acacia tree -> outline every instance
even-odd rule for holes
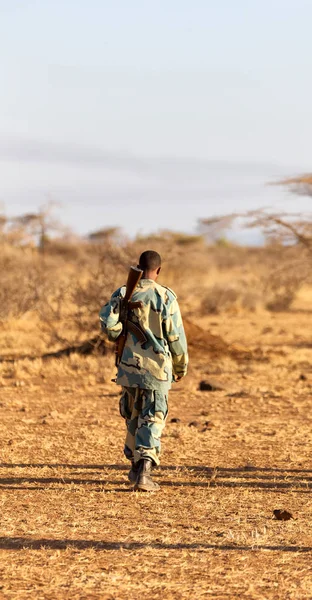
[[[5,230],[7,223],[7,218],[2,214],[0,214],[0,237],[1,241],[4,239],[5,235]]]
[[[260,224],[261,220],[265,226],[273,228],[277,231],[286,242],[301,245],[307,249],[310,254],[312,251],[312,218],[311,214],[290,213],[282,213],[273,215],[266,215],[265,220],[260,216]],[[305,174],[284,179],[275,183],[275,185],[280,185],[288,188],[293,193],[297,195],[312,196],[312,174]]]
[[[40,252],[44,255],[50,232],[59,231],[62,229],[59,220],[54,217],[52,213],[56,205],[53,201],[49,203],[39,208],[36,213],[27,213],[11,218],[12,230],[20,234],[21,239],[22,238],[34,239]]]
[[[239,216],[237,213],[230,214],[221,216],[216,216],[199,220],[199,232],[204,236],[208,243],[213,244],[217,243],[224,239],[226,235],[227,230],[231,228],[234,222]]]
[[[287,178],[278,182],[277,181],[277,185],[281,185],[286,186],[294,193],[300,195],[312,196],[312,174],[305,174],[289,178]]]
[[[219,226],[220,230],[237,221],[242,228],[254,228],[262,231],[269,247],[263,256],[263,272],[259,276],[259,289],[262,289],[263,295],[266,299],[265,306],[271,310],[285,310],[290,307],[302,285],[311,281],[312,228],[312,220],[309,216],[296,213],[289,213],[283,212],[275,213],[267,209],[258,210],[201,220],[200,224],[202,229],[208,228],[208,235],[211,226]]]
[[[92,232],[88,234],[88,240],[94,243],[101,244],[109,244],[120,245],[125,239],[125,235],[120,227],[116,226],[110,227],[104,227],[98,230]]]

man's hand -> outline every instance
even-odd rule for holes
[[[182,380],[183,376],[184,375],[174,375],[174,381],[176,382],[180,382]]]

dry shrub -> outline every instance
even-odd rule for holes
[[[206,290],[208,291],[202,301],[201,308],[202,314],[218,314],[229,309],[237,305],[237,302],[239,295],[238,289],[230,286],[226,284],[216,284]]]
[[[271,311],[277,312],[289,310],[306,278],[300,271],[296,273],[287,269],[285,269],[276,273],[272,273],[270,277],[268,277],[264,283],[264,288],[265,308]]]
[[[0,318],[3,320],[13,317],[18,317],[33,309],[36,305],[38,300],[38,271],[31,257],[23,255],[16,257],[15,252],[2,254],[0,260]]]
[[[202,284],[203,276],[207,275],[211,268],[209,257],[209,250],[205,245],[202,237],[198,235],[189,235],[181,233],[167,231],[163,231],[158,234],[139,238],[132,246],[132,253],[137,259],[142,251],[151,248],[159,252],[162,258],[162,269],[159,281],[162,284],[173,288],[178,295],[180,302],[184,302],[190,292],[194,292],[194,288]]]
[[[67,357],[66,356],[59,359],[51,359],[43,360],[41,357],[33,360],[28,359],[18,360],[11,364],[4,363],[0,364],[0,377],[4,375],[8,378],[15,379],[17,384],[23,385],[31,380],[36,381],[41,384],[43,380],[53,380],[59,383],[65,378],[71,377],[73,385],[81,385],[82,379],[85,385],[93,385],[96,383],[109,383],[114,375],[115,377],[113,358],[96,355],[94,356],[83,356],[74,353]]]
[[[82,343],[99,333],[98,313],[115,289],[125,283],[130,264],[137,264],[140,253],[149,248],[159,251],[163,260],[163,267],[159,282],[175,289],[185,317],[201,310],[202,314],[217,314],[226,311],[254,311],[259,306],[272,310],[288,309],[301,285],[306,280],[309,262],[298,247],[285,247],[278,245],[261,248],[243,248],[232,245],[207,246],[201,237],[162,231],[159,235],[145,237],[120,245],[111,242],[95,243],[77,238],[53,240],[45,244],[44,256],[35,247],[10,245],[8,241],[1,243],[0,264],[0,315],[5,351],[16,354],[35,354],[39,351],[47,352]],[[4,329],[12,319],[24,317],[29,324],[33,323],[33,339],[31,344],[31,330],[16,336],[15,347],[9,330]]]
[[[305,253],[296,248],[286,248],[274,247],[256,249],[256,254],[252,251],[250,263],[245,262],[240,271],[237,267],[230,268],[231,279],[224,282],[219,282],[207,289],[201,305],[202,314],[216,314],[233,310],[255,311],[259,307],[272,311],[282,311],[289,310],[303,284],[310,280],[310,261]],[[233,271],[237,272],[238,278],[233,282]],[[257,255],[257,262],[254,261]]]
[[[278,245],[268,249],[270,259],[268,268],[263,273],[261,277],[261,285],[263,290],[264,304],[265,308],[271,311],[284,311],[290,309],[301,288],[310,278],[310,257],[305,248],[293,247],[282,247]]]
[[[237,282],[233,283],[218,283],[208,288],[201,304],[201,311],[203,315],[212,314],[219,314],[224,312],[243,309],[249,311],[255,311],[262,301],[261,292],[254,288],[246,286],[246,282]]]
[[[47,290],[42,288],[41,301],[38,308],[42,322],[42,329],[46,336],[47,342],[50,348],[56,344],[69,345],[76,344],[90,338],[99,333],[99,309],[109,298],[112,292],[126,281],[128,266],[132,262],[128,250],[106,245],[93,248],[92,260],[86,265],[75,266],[70,272],[68,269],[57,274],[59,276],[51,281],[46,277]]]

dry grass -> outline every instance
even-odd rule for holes
[[[79,599],[130,600],[142,597],[179,600],[188,598],[286,600],[310,599],[312,595],[311,572],[312,545],[311,518],[312,464],[309,442],[311,429],[312,349],[308,324],[311,317],[311,288],[305,288],[297,298],[292,311],[273,313],[260,309],[252,314],[244,310],[196,317],[194,325],[189,319],[192,303],[187,289],[181,283],[181,295],[185,299],[186,325],[190,339],[191,363],[188,379],[172,388],[168,421],[163,438],[163,462],[155,477],[162,487],[158,494],[146,495],[132,492],[127,482],[127,464],[122,454],[124,427],[118,411],[118,388],[110,381],[115,371],[110,357],[72,355],[58,360],[18,360],[0,363],[1,460],[0,465],[1,536],[0,541],[0,599]],[[40,336],[40,317],[29,313],[18,319],[7,319],[1,323],[0,338],[5,354],[41,354],[47,344]],[[219,383],[222,391],[199,392],[199,381],[210,378]],[[272,511],[277,508],[288,509],[295,518],[286,522],[275,521]],[[214,272],[208,272],[202,289],[213,284]],[[222,277],[225,283],[233,274],[233,266]],[[195,296],[193,306],[203,298]],[[204,334],[199,324],[210,332]]]
[[[237,363],[225,355],[212,361],[204,353],[194,358],[188,380],[171,392],[169,421],[163,439],[164,454],[162,466],[155,476],[161,484],[161,493],[147,496],[131,492],[126,480],[127,466],[122,456],[123,428],[118,412],[118,391],[109,381],[113,368],[106,359],[72,357],[58,361],[17,361],[13,366],[2,364],[1,413],[2,450],[1,455],[1,536],[0,540],[1,592],[3,598],[136,598],[148,593],[152,598],[255,598],[294,599],[311,597],[311,455],[308,444],[311,427],[309,408],[312,378],[309,368],[311,357],[306,330],[306,315],[297,315],[292,324],[288,314],[266,320],[266,333],[251,335],[264,325],[263,315],[252,325],[241,317],[237,330],[245,324],[245,338],[241,341],[252,346],[253,338],[262,341],[268,362],[252,361]],[[223,385],[224,392],[198,392],[199,379],[213,376]],[[286,508],[294,514],[294,520],[282,523],[272,519],[273,508]],[[212,325],[225,336],[228,325],[218,316]],[[295,347],[289,324],[293,325],[299,319],[301,325]],[[174,416],[182,419],[178,424],[169,422]],[[307,379],[299,379],[303,371]]]

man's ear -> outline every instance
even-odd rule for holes
[[[160,268],[159,266],[156,272],[158,276],[161,270],[161,265]]]

